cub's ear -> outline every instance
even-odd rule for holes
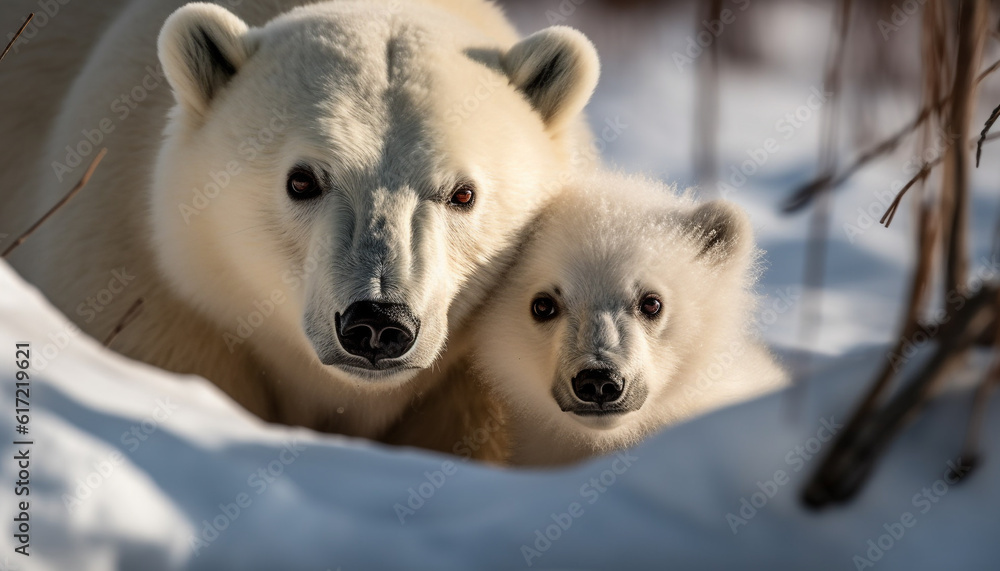
[[[241,19],[220,6],[206,3],[191,3],[175,11],[166,21],[158,37],[158,55],[166,76],[180,105],[196,116],[205,115],[213,99],[238,71],[251,54],[246,37],[249,28]]]
[[[753,250],[753,231],[749,218],[745,212],[730,202],[721,200],[714,200],[698,206],[688,216],[689,234],[694,241],[698,250],[697,257],[718,265],[749,261]]]
[[[591,42],[580,32],[564,26],[553,26],[535,33],[516,44],[501,57],[501,65],[512,84],[524,93],[530,103],[541,115],[550,131],[557,131],[583,110],[597,84],[599,73],[599,62],[597,53]]]

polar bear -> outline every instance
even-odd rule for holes
[[[589,138],[581,112],[598,80],[598,57],[589,40],[570,28],[551,26],[521,40],[496,6],[484,0],[225,0],[185,5],[182,0],[111,0],[107,2],[51,3],[59,9],[17,44],[17,52],[0,65],[0,81],[19,88],[0,90],[4,138],[0,164],[5,179],[0,231],[12,239],[62,196],[103,146],[109,152],[87,187],[12,255],[11,262],[87,333],[103,339],[138,297],[144,300],[142,312],[114,341],[114,350],[166,369],[205,376],[263,419],[377,439],[399,416],[415,392],[434,385],[434,374],[422,374],[442,354],[448,332],[467,320],[511,252],[516,233],[559,186]],[[2,3],[0,19],[13,29],[30,6],[28,0]],[[126,287],[92,302],[114,271],[133,276]]]
[[[712,409],[780,387],[786,382],[785,373],[750,332],[756,255],[749,218],[730,202],[716,201],[699,204],[663,185],[636,177],[606,173],[572,184],[538,215],[505,282],[491,294],[471,332],[475,377],[493,390],[508,413],[506,420],[511,442],[511,463],[533,465],[563,463],[633,445],[654,430]]]

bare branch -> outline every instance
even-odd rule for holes
[[[34,13],[30,13],[28,17],[6,46],[2,53],[0,53],[0,61],[2,61],[17,40],[24,31],[34,16]]]
[[[0,256],[0,258],[5,259],[22,243],[32,234],[58,210],[63,206],[81,190],[88,182],[99,164],[108,151],[103,147],[88,167],[79,181],[69,192],[36,222],[16,239]]]
[[[973,465],[977,463],[979,453],[979,437],[982,432],[982,426],[990,396],[994,388],[1000,384],[1000,327],[995,327],[993,338],[994,362],[990,370],[981,381],[976,391],[961,455],[962,462]],[[1000,303],[995,309],[996,315],[1000,317]],[[994,326],[999,325],[995,320]]]
[[[881,453],[901,429],[913,420],[929,399],[935,387],[945,378],[945,374],[964,354],[982,332],[992,326],[997,317],[995,309],[998,301],[998,290],[991,285],[983,287],[939,333],[940,343],[932,358],[886,406],[876,413],[859,410],[838,436],[831,450],[807,485],[803,493],[803,500],[809,507],[818,508],[848,500],[858,492],[873,469]]]
[[[987,135],[990,129],[1000,116],[1000,105],[998,105],[992,112],[990,116],[985,123],[984,127],[981,132],[976,149],[976,167],[978,168],[980,164],[981,153],[983,144],[986,140]]]
[[[964,292],[966,288],[969,255],[968,247],[970,165],[969,148],[966,144],[952,145],[946,153],[946,167],[941,196],[942,225],[945,250],[945,291]],[[976,85],[975,70],[979,65],[986,37],[986,21],[989,10],[987,0],[976,0],[960,4],[959,12],[958,47],[950,113],[946,129],[961,142],[968,139],[976,98]],[[953,313],[952,308],[948,306],[949,313]]]
[[[116,337],[120,334],[122,330],[130,324],[141,312],[144,302],[143,298],[138,298],[129,308],[103,342],[104,347],[109,347]]]
[[[695,117],[696,125],[693,131],[695,155],[695,171],[699,185],[703,187],[714,184],[716,174],[716,143],[718,128],[718,104],[719,44],[722,37],[718,37],[706,48],[708,57],[702,60],[697,75],[699,97],[696,103]],[[707,21],[717,21],[721,20],[722,0],[711,0],[707,5]]]
[[[932,161],[924,163],[919,172],[904,185],[898,193],[880,220],[881,224],[888,228],[892,221],[900,203],[902,198],[911,187],[918,182],[925,180],[933,168],[942,162],[943,156]]]
[[[874,160],[896,149],[904,141],[906,137],[914,132],[936,112],[940,111],[950,104],[952,98],[950,93],[936,102],[927,104],[922,107],[915,118],[884,140],[858,156],[855,161],[838,174],[828,173],[823,173],[793,191],[782,207],[784,213],[794,213],[805,207],[820,191],[837,188]],[[981,72],[976,79],[977,84],[1000,68],[1000,59]]]
[[[945,159],[945,154],[931,161],[924,163],[919,172],[910,179],[900,190],[881,218],[880,223],[887,227],[890,225],[901,200],[904,194],[916,183],[926,179],[932,169],[941,163]],[[995,133],[981,138],[978,146],[1000,138],[1000,134]],[[969,142],[970,147],[977,144],[976,140]]]

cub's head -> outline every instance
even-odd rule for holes
[[[596,83],[598,65],[595,50],[581,34],[566,28],[549,28],[518,42],[491,37],[471,22],[414,2],[328,2],[297,9],[255,29],[215,4],[190,4],[171,15],[159,36],[159,55],[176,98],[157,166],[151,206],[157,259],[177,290],[221,325],[230,345],[248,344],[274,362],[321,367],[333,377],[362,385],[396,386],[431,364],[442,349],[449,326],[479,302],[493,259],[510,246],[512,238],[556,187],[581,124],[579,116]]]
[[[745,214],[729,203],[719,201],[697,204],[656,183],[604,174],[588,182],[571,186],[540,214],[508,279],[490,298],[476,332],[477,363],[491,383],[520,416],[539,431],[567,434],[595,452],[629,445],[668,420],[664,401],[694,365],[697,356],[713,350],[743,326],[748,299],[749,270],[754,257],[751,226]]]

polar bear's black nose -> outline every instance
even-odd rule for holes
[[[374,365],[380,360],[398,358],[407,352],[414,344],[419,327],[419,321],[407,305],[367,301],[359,301],[350,305],[342,315],[337,313],[335,323],[339,342],[348,353],[365,358]]]
[[[585,369],[577,374],[572,380],[573,393],[581,400],[585,402],[592,402],[600,405],[613,402],[621,396],[624,386],[623,381],[609,369]]]

